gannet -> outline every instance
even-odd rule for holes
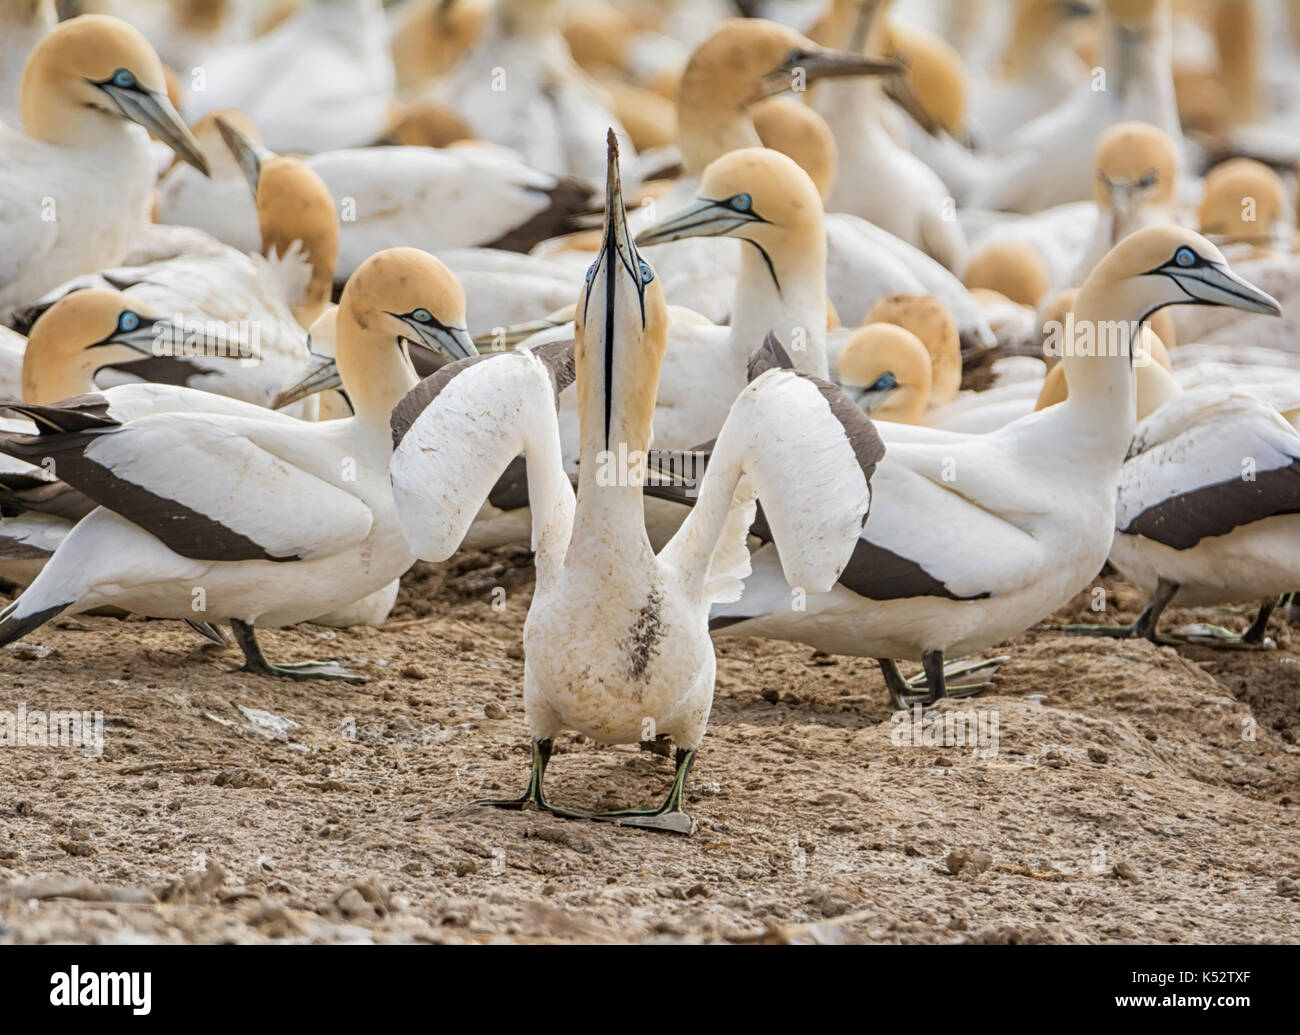
[[[1282,401],[1220,383],[1184,392],[1174,377],[1155,367],[1149,372],[1164,389],[1138,427],[1119,481],[1111,562],[1129,582],[1151,593],[1150,603],[1135,621],[1126,626],[1071,626],[1069,632],[1122,638],[1145,637],[1161,643],[1156,630],[1163,609],[1171,604],[1190,606],[1258,602],[1258,615],[1244,634],[1235,634],[1214,626],[1195,625],[1185,632],[1189,639],[1235,645],[1260,645],[1278,597],[1300,585],[1300,563],[1293,550],[1300,526],[1300,435],[1279,410],[1300,411],[1300,386],[1293,377]]]
[[[1103,0],[1102,65],[1061,104],[1018,129],[1007,142],[1003,160],[977,174],[977,182],[965,200],[976,207],[1033,212],[1059,204],[1085,199],[1092,194],[1090,150],[1101,133],[1118,121],[1143,121],[1159,127],[1174,141],[1182,165],[1182,135],[1178,119],[1171,72],[1170,15],[1168,0]],[[1094,77],[1105,76],[1104,83]]]
[[[262,139],[253,123],[240,112],[224,110],[202,117],[191,127],[209,170],[206,177],[187,164],[177,162],[159,181],[156,219],[160,224],[187,226],[201,230],[243,252],[258,251],[261,245],[256,206],[249,190],[245,172],[238,164],[217,125],[218,116],[253,144],[262,145]]]
[[[0,123],[0,200],[0,311],[29,302],[68,278],[119,263],[133,233],[147,222],[154,180],[154,160],[146,128],[164,141],[183,159],[205,172],[205,164],[193,137],[165,95],[162,66],[146,39],[125,23],[107,16],[81,16],[60,24],[37,45],[26,65],[21,93],[23,131]]]
[[[119,288],[162,313],[184,315],[187,327],[222,330],[230,350],[248,361],[232,364],[214,363],[203,356],[168,358],[163,369],[148,360],[125,368],[121,373],[200,388],[267,407],[284,383],[299,376],[306,361],[306,330],[330,302],[339,239],[338,220],[331,195],[319,177],[298,159],[269,155],[263,161],[246,150],[242,152],[257,196],[255,204],[264,254],[245,254],[194,231],[180,238],[187,245],[178,255],[138,266],[113,269],[74,279],[38,301],[35,312],[86,286]],[[310,416],[310,411],[300,409],[295,415]]]
[[[297,679],[361,679],[333,664],[276,665],[266,659],[254,630],[292,624],[356,601],[389,585],[414,560],[398,526],[387,468],[393,445],[388,423],[392,408],[417,382],[407,347],[417,344],[459,359],[473,353],[464,329],[465,296],[444,265],[415,249],[396,249],[373,256],[350,280],[339,303],[337,361],[356,416],[317,424],[266,414],[167,412],[119,423],[104,396],[83,396],[52,407],[22,406],[41,428],[38,436],[7,435],[0,439],[0,451],[32,462],[53,457],[60,477],[100,505],[70,532],[30,587],[0,614],[0,643],[12,642],[56,616],[108,605],[154,617],[230,622],[249,671]]]
[[[1093,155],[1094,180],[1092,200],[1069,202],[1025,216],[963,210],[960,215],[970,234],[973,254],[1011,239],[1034,248],[1047,264],[1052,290],[1077,287],[1096,263],[1124,236],[1145,226],[1183,222],[1177,196],[1178,186],[1176,150],[1168,136],[1156,127],[1142,122],[1121,122],[1101,133]]]
[[[859,216],[929,255],[950,270],[960,271],[966,260],[967,244],[950,190],[931,168],[895,140],[883,122],[886,100],[879,79],[859,78],[841,83],[826,83],[819,87],[813,99],[814,108],[825,118],[839,144],[839,175],[827,203],[828,210]],[[883,21],[876,17],[864,44],[868,53],[879,53],[882,48]]]
[[[493,481],[521,450],[526,455],[538,583],[525,627],[525,709],[533,748],[528,787],[521,797],[480,803],[512,808],[537,807],[565,817],[585,814],[549,803],[541,785],[556,734],[570,728],[604,743],[635,743],[666,735],[677,745],[676,771],[670,792],[659,808],[619,810],[596,817],[634,826],[689,835],[697,824],[684,810],[686,780],[705,731],[714,689],[715,662],[706,622],[710,602],[734,596],[749,556],[743,543],[759,497],[781,547],[786,576],[793,586],[827,587],[844,565],[870,503],[869,479],[882,451],[868,421],[832,386],[787,369],[769,369],[738,395],[719,435],[694,508],[676,536],[656,555],[642,523],[642,487],[659,364],[666,348],[667,308],[653,269],[638,254],[624,213],[614,134],[610,134],[604,241],[579,298],[573,366],[580,401],[582,454],[576,497],[561,459],[554,372],[534,353],[512,353],[449,366],[411,391],[393,413],[392,485],[404,530],[417,556],[443,560],[456,549]]]
[[[1093,237],[1074,275],[1073,283],[1081,284],[1093,267],[1122,238],[1144,227],[1179,222],[1177,205],[1178,155],[1175,142],[1160,128],[1143,122],[1125,121],[1110,127],[1098,139],[1094,160],[1095,175],[1094,192],[1097,214]]]
[[[246,43],[212,49],[196,65],[204,88],[189,91],[186,111],[193,119],[225,108],[244,112],[258,127],[268,147],[278,152],[314,153],[364,145],[379,139],[387,127],[395,82],[386,24],[380,0],[330,0],[305,4],[298,13],[262,37]]]
[[[764,99],[832,77],[895,74],[900,64],[822,48],[791,28],[760,19],[737,19],[726,22],[693,51],[681,78],[677,107],[678,146],[684,172],[667,194],[631,217],[638,229],[689,203],[708,164],[732,151],[764,144],[753,119],[752,107]],[[737,268],[728,251],[705,240],[677,246],[669,259],[662,262],[665,293],[672,303],[693,309],[717,323],[728,317],[726,302],[730,292],[720,282],[735,275]],[[916,278],[898,269],[898,263],[877,257],[879,249],[863,248],[869,259],[851,255],[847,277],[859,291],[864,283],[882,293],[920,288]],[[892,279],[881,285],[881,273],[875,269],[862,270],[872,262]],[[647,255],[652,263],[660,253],[652,249]]]
[[[1095,15],[1097,6],[1077,0],[1018,0],[1011,33],[1000,66],[992,76],[974,78],[970,102],[972,133],[985,148],[997,152],[1016,129],[1059,104],[1085,79],[1089,71],[1070,45],[1078,27]]]
[[[831,593],[806,598],[804,611],[794,611],[773,577],[778,560],[770,544],[758,550],[741,600],[715,606],[710,624],[720,633],[794,639],[827,651],[880,658],[894,701],[905,704],[907,688],[893,658],[921,659],[932,701],[946,694],[942,662],[945,652],[965,653],[986,648],[1017,634],[1068,601],[1098,573],[1110,552],[1116,513],[1115,493],[1136,422],[1134,381],[1127,346],[1096,350],[1095,331],[1092,348],[1079,336],[1061,359],[1072,389],[1066,400],[985,434],[966,435],[933,429],[906,428],[906,436],[890,435],[890,425],[879,426],[888,451],[872,479],[873,505],[853,560]],[[1277,303],[1230,270],[1217,248],[1194,232],[1174,226],[1142,230],[1121,242],[1090,274],[1075,303],[1076,328],[1133,327],[1162,306],[1197,303],[1277,313]]]
[[[209,334],[204,326],[187,326],[116,290],[89,289],[71,293],[40,315],[18,353],[18,379],[0,395],[0,404],[32,404],[43,407],[99,392],[95,378],[103,372],[149,364],[186,364],[185,353],[206,355],[212,367],[239,363],[239,354],[227,352],[228,340]],[[22,562],[18,571],[5,564],[0,572],[24,584],[29,583],[76,522],[94,509],[94,501],[56,477],[44,463],[32,464],[6,456],[0,464],[0,557]],[[258,417],[267,411],[220,395],[172,385],[135,382],[110,388],[100,394],[105,418],[122,423],[159,412],[215,412]],[[31,435],[38,427],[29,421],[0,418],[3,432]]]

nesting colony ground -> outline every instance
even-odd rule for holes
[[[895,745],[888,698],[874,663],[754,640],[722,641],[712,725],[691,780],[690,805],[702,828],[692,839],[467,806],[474,797],[518,792],[525,778],[521,632],[533,585],[527,553],[503,550],[413,570],[387,627],[339,632],[305,626],[264,636],[272,657],[337,656],[372,678],[365,687],[266,680],[237,672],[238,650],[208,646],[178,624],[85,617],[55,623],[0,654],[6,708],[102,710],[106,722],[103,754],[35,747],[0,749],[0,942],[425,941],[433,942],[548,941],[1224,942],[1300,940],[1300,636],[1274,620],[1278,650],[1253,653],[1083,640],[1041,630],[1015,641],[994,693],[941,709],[981,708],[998,714],[998,755],[976,758],[969,747]],[[606,748],[570,735],[560,740],[547,785],[554,800],[594,809],[657,803],[670,781],[671,760],[635,747]],[[1105,582],[1122,618],[1131,619],[1142,600],[1121,582]],[[1172,611],[1170,619],[1246,623],[1241,613]],[[1053,621],[1090,617],[1085,595]],[[493,587],[505,588],[505,610],[491,608]]]

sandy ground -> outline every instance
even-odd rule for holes
[[[338,657],[372,678],[366,686],[268,680],[239,673],[237,648],[208,646],[177,624],[85,617],[50,625],[0,654],[1,708],[100,710],[105,715],[104,752],[31,746],[0,749],[0,942],[539,941],[1227,942],[1300,940],[1300,635],[1275,618],[1276,650],[1247,652],[1080,639],[1040,629],[1014,642],[993,692],[937,710],[997,721],[997,752],[930,743],[897,726],[874,662],[817,655],[801,645],[721,640],[714,716],[688,790],[701,829],[692,839],[468,806],[473,797],[517,793],[525,780],[521,634],[533,582],[527,553],[503,550],[413,570],[387,627],[339,632],[308,626],[263,635],[272,658]],[[671,760],[656,753],[562,737],[547,780],[552,800],[596,809],[657,803],[671,778]],[[1132,618],[1142,601],[1118,580],[1105,580],[1117,617]],[[1174,623],[1206,619],[1245,627],[1239,613],[1172,611]],[[1089,596],[1054,619],[1086,616]],[[506,589],[504,611],[489,606],[494,586]]]

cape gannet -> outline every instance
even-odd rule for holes
[[[147,222],[154,184],[154,158],[146,129],[168,144],[180,157],[202,171],[207,171],[195,140],[167,98],[161,63],[145,38],[127,24],[111,17],[85,15],[60,24],[39,43],[26,64],[21,91],[22,131],[0,123],[0,237],[6,244],[0,257],[0,312],[29,302],[69,278],[120,263],[133,233]]]
[[[744,536],[759,497],[781,547],[787,577],[793,586],[829,586],[847,558],[870,502],[869,478],[882,450],[869,422],[832,386],[787,369],[767,370],[738,396],[720,432],[694,508],[676,536],[656,555],[644,530],[641,492],[659,367],[666,346],[667,308],[653,269],[638,254],[624,215],[615,137],[610,133],[604,242],[578,301],[573,371],[580,400],[582,455],[576,495],[561,461],[554,372],[534,353],[514,353],[451,365],[418,386],[394,410],[392,479],[402,525],[417,556],[441,560],[455,551],[494,479],[520,451],[526,454],[538,584],[525,627],[525,708],[532,741],[532,769],[522,797],[481,803],[511,808],[536,807],[563,816],[585,815],[548,802],[542,783],[555,735],[570,728],[604,743],[635,743],[666,734],[677,746],[676,773],[667,799],[657,808],[604,813],[598,819],[688,835],[697,824],[683,809],[687,777],[704,733],[713,697],[715,662],[706,622],[710,602],[734,595],[747,564]]]
[[[0,451],[34,463],[53,457],[60,477],[100,505],[70,532],[29,588],[0,614],[0,642],[9,643],[63,613],[78,613],[106,604],[153,617],[230,622],[250,671],[297,679],[326,678],[361,679],[333,664],[276,665],[266,659],[254,630],[305,621],[386,587],[414,561],[399,529],[387,468],[393,445],[388,423],[392,408],[417,382],[407,348],[415,344],[459,359],[473,352],[464,328],[465,296],[447,269],[431,256],[411,248],[374,255],[349,281],[339,305],[337,363],[356,414],[353,418],[319,423],[298,421],[259,411],[249,417],[231,413],[165,412],[120,423],[104,396],[84,396],[50,407],[22,406],[37,423],[41,434],[0,438]]]
[[[965,200],[972,206],[1032,213],[1058,204],[1085,199],[1093,193],[1089,152],[1101,133],[1119,121],[1143,121],[1159,127],[1174,141],[1182,165],[1182,137],[1174,95],[1171,66],[1170,13],[1168,0],[1103,0],[1102,65],[1061,104],[1018,129],[1007,142],[1002,160],[982,170]]]
[[[206,177],[185,163],[177,163],[159,180],[156,219],[161,224],[194,227],[243,252],[257,251],[262,247],[255,203],[249,193],[246,174],[237,162],[218,127],[216,119],[220,117],[253,144],[262,145],[262,139],[253,123],[240,112],[224,110],[202,117],[191,128],[209,170]]]
[[[900,436],[879,425],[888,451],[873,478],[873,506],[853,560],[832,592],[807,598],[804,611],[794,611],[773,578],[778,560],[770,544],[758,550],[741,600],[715,606],[710,624],[720,633],[797,640],[829,652],[878,657],[895,702],[905,704],[907,691],[894,658],[921,659],[932,700],[946,695],[943,654],[981,650],[1019,633],[1066,602],[1099,572],[1110,551],[1115,523],[1117,485],[1136,422],[1134,382],[1128,347],[1097,349],[1098,327],[1134,327],[1162,306],[1197,303],[1277,313],[1277,303],[1231,271],[1216,248],[1194,232],[1169,226],[1142,230],[1121,242],[1091,273],[1074,304],[1078,335],[1062,357],[1071,389],[1068,399],[986,434],[968,435],[910,427]]]
[[[1171,604],[1190,606],[1258,602],[1258,614],[1248,629],[1239,635],[1214,626],[1196,625],[1179,634],[1196,641],[1233,645],[1262,645],[1269,617],[1281,595],[1300,585],[1300,561],[1293,546],[1300,531],[1300,433],[1279,411],[1279,404],[1249,391],[1218,384],[1183,392],[1174,376],[1154,366],[1149,373],[1163,389],[1163,398],[1153,399],[1154,411],[1139,424],[1119,479],[1111,562],[1128,581],[1152,594],[1146,609],[1128,626],[1070,626],[1068,632],[1121,638],[1144,637],[1162,643],[1156,630],[1163,610]],[[1294,413],[1300,409],[1300,386],[1293,377],[1281,406]]]
[[[1018,0],[1012,28],[1000,65],[991,76],[975,76],[969,105],[973,136],[986,150],[999,151],[1013,132],[1061,102],[1085,79],[1089,71],[1072,47],[1080,27],[1096,14],[1096,5],[1076,0]]]
[[[241,152],[253,190],[265,255],[245,254],[194,231],[181,237],[181,254],[142,265],[106,270],[70,281],[39,301],[31,310],[38,313],[60,298],[92,286],[117,288],[163,313],[183,315],[187,327],[224,333],[228,351],[247,361],[234,364],[214,362],[204,356],[174,356],[161,363],[145,360],[122,369],[122,374],[200,388],[267,407],[284,383],[299,376],[306,361],[306,330],[330,302],[339,238],[338,221],[333,199],[321,180],[300,160],[271,155],[263,161],[247,149]],[[294,415],[312,416],[310,408]]]
[[[820,86],[812,100],[815,108],[827,122],[838,141],[840,173],[827,203],[828,210],[859,216],[917,248],[951,270],[960,272],[967,258],[967,244],[950,190],[933,170],[896,141],[884,124],[886,99],[879,79],[863,78]],[[875,16],[865,41],[849,46],[863,45],[870,54],[883,52],[884,22]],[[867,4],[864,12],[880,5]]]

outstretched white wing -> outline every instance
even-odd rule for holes
[[[679,531],[660,553],[661,562],[683,571],[700,571],[699,591],[711,602],[736,598],[735,582],[748,573],[748,556],[744,549],[747,521],[737,518],[736,509],[752,506],[755,495],[762,507],[762,519],[777,546],[787,582],[810,593],[827,592],[848,562],[871,503],[870,478],[885,450],[870,421],[833,385],[789,369],[772,368],[757,376],[736,400],[714,445],[697,503]]]
[[[394,449],[390,470],[400,523],[411,549],[421,558],[442,561],[456,550],[501,474],[521,452],[527,455],[529,496],[533,513],[533,545],[542,564],[554,545],[567,545],[573,512],[574,492],[562,469],[555,399],[558,390],[572,380],[572,342],[549,345],[533,353],[526,351],[474,357],[445,366],[413,388],[392,413]]]

